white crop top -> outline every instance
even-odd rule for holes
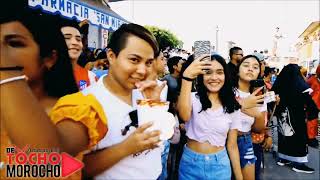
[[[242,132],[247,132],[251,131],[251,127],[253,124],[255,120],[253,117],[247,115],[242,112],[241,111],[239,115],[240,117],[241,122],[241,126],[238,130]],[[236,97],[241,99],[250,96],[250,93],[248,92],[244,92],[238,89],[236,89]],[[264,112],[267,111],[267,104],[263,104],[259,109],[260,112]]]

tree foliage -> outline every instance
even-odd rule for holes
[[[145,26],[149,31],[153,33],[153,34],[156,38],[159,44],[160,49],[162,49],[162,50],[169,46],[172,48],[182,48],[183,44],[183,42],[176,37],[173,33],[168,30],[162,29],[158,27],[154,26]]]

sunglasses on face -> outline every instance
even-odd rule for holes
[[[131,123],[126,126],[125,127],[125,128],[121,130],[122,135],[125,136],[129,130],[131,126],[135,127],[136,129],[138,126],[138,119],[137,110],[133,110],[135,111],[131,111],[129,114],[129,118],[130,116]]]

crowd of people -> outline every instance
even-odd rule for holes
[[[82,170],[68,178],[73,179],[161,179],[260,179],[264,150],[272,150],[273,142],[269,127],[271,116],[277,118],[279,135],[277,164],[290,166],[295,172],[313,173],[314,169],[307,166],[308,145],[317,146],[317,125],[320,106],[320,68],[319,64],[316,73],[307,78],[303,76],[303,69],[296,64],[288,64],[279,72],[274,68],[268,67],[264,57],[256,53],[245,55],[241,47],[234,47],[229,50],[229,61],[217,54],[212,54],[209,61],[203,60],[206,55],[195,59],[192,54],[180,49],[160,49],[154,36],[144,27],[132,23],[124,24],[113,33],[107,47],[103,49],[98,49],[88,55],[84,51],[81,29],[77,23],[65,22],[48,23],[45,15],[12,2],[1,16],[1,70],[1,162],[6,162],[4,149],[12,144],[21,147],[28,145],[34,148],[57,148],[62,152],[66,152],[82,161],[85,166]],[[141,124],[137,115],[137,99],[147,99],[157,102],[170,101],[168,113],[172,114],[176,121],[172,137],[164,140],[160,139],[162,131],[149,129],[154,123]],[[273,100],[267,101],[266,96],[274,92]],[[1,177],[5,177],[5,172],[1,169]],[[264,85],[254,86],[260,81]]]

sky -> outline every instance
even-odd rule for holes
[[[210,40],[213,46],[216,44],[216,28],[218,25],[218,52],[223,55],[226,55],[228,51],[227,45],[227,41],[233,41],[244,50],[244,54],[249,54],[256,50],[271,49],[273,44],[273,37],[276,27],[280,27],[280,31],[283,35],[282,45],[288,47],[296,42],[299,36],[312,21],[319,21],[319,0],[292,0],[278,1],[274,0],[264,1],[256,1],[252,0],[244,1],[240,0],[236,1],[227,0],[223,1],[214,0],[200,1],[164,0],[160,1],[152,0],[131,0],[129,1],[124,1],[109,3],[112,9],[123,17],[131,22],[143,25],[152,25],[169,30],[175,34],[178,38],[184,42],[184,49],[190,50],[195,40]]]

